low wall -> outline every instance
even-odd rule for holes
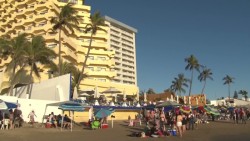
[[[135,116],[141,111],[137,110],[115,110],[115,112],[111,114],[116,117],[114,118],[112,119],[114,120],[128,120],[129,115],[132,119],[135,119]],[[88,122],[89,118],[88,108],[86,111],[82,112],[74,112],[74,121],[79,123],[80,122]],[[68,112],[65,112],[63,113],[68,115],[68,116],[72,114]],[[111,120],[111,116],[110,117],[109,115],[108,120]]]

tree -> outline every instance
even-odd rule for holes
[[[226,75],[223,79],[224,83],[224,85],[228,85],[228,89],[229,99],[230,101],[230,84],[233,83],[234,78],[229,76],[230,75]]]
[[[10,76],[9,80],[11,85],[10,86],[9,92],[8,94],[12,96],[13,94],[13,89],[15,84],[14,79],[16,72],[17,67],[22,68],[24,65],[24,48],[28,45],[28,41],[26,37],[28,35],[24,34],[19,34],[18,36],[12,39],[5,38],[1,38],[0,41],[0,58],[6,59],[9,57],[11,57],[11,61],[7,66],[6,72],[7,71],[11,71],[9,76]]]
[[[236,90],[234,93],[234,94],[233,98],[236,99],[238,99],[238,94]]]
[[[200,81],[200,82],[204,81],[204,84],[202,89],[201,94],[203,94],[205,89],[206,83],[207,78],[211,80],[213,80],[212,75],[213,74],[210,69],[204,68],[202,72],[199,74],[198,78]]]
[[[170,93],[172,92],[170,88],[168,88],[164,90],[164,94],[165,93],[171,92]]]
[[[52,17],[51,19],[51,23],[55,25],[53,25],[53,30],[59,30],[58,33],[59,31],[58,37],[59,35],[59,46],[58,51],[59,71],[58,71],[60,76],[61,74],[61,70],[60,66],[62,66],[61,51],[61,44],[62,40],[61,36],[62,28],[63,30],[66,26],[71,32],[74,32],[74,28],[77,29],[78,29],[76,25],[80,22],[78,22],[79,18],[76,15],[77,11],[73,8],[71,3],[69,3],[62,7],[62,8],[58,16],[59,17]]]
[[[241,90],[237,93],[239,94],[243,95],[241,96],[244,97],[244,98],[247,102],[248,95],[247,97],[248,93],[246,90]]]
[[[78,89],[80,84],[80,83],[83,78],[84,72],[86,65],[87,61],[89,57],[92,44],[93,36],[98,32],[96,31],[101,30],[106,31],[100,26],[106,26],[104,18],[103,18],[99,12],[95,12],[94,14],[90,16],[91,23],[86,25],[85,29],[85,33],[89,33],[89,32],[91,33],[90,38],[88,49],[83,63],[80,75],[80,78],[76,86]]]
[[[187,62],[187,67],[186,65],[185,70],[190,70],[191,72],[191,76],[189,90],[189,95],[190,97],[191,93],[193,78],[194,70],[198,71],[198,73],[201,66],[198,61],[195,57],[194,55],[190,55],[190,57],[186,58],[185,57],[185,62]]]
[[[29,66],[30,68],[30,72],[29,77],[30,75],[29,85],[27,89],[27,94],[29,94],[29,98],[31,93],[30,88],[30,84],[34,83],[33,82],[33,73],[38,77],[40,78],[39,69],[37,65],[37,63],[41,63],[39,64],[46,66],[54,65],[53,59],[56,57],[56,53],[54,51],[47,47],[44,39],[42,36],[34,36],[29,44],[30,45],[24,48],[25,52],[25,60],[26,66]]]
[[[182,92],[184,93],[186,92],[184,88],[183,89],[183,85],[184,87],[188,87],[187,81],[188,83],[189,81],[189,80],[185,78],[184,74],[178,74],[178,77],[175,77],[173,82],[172,80],[172,85],[170,87],[171,91],[176,92],[178,92],[178,94],[180,97]]]
[[[70,73],[71,75],[71,91],[70,93],[72,97],[77,83],[80,77],[80,70],[76,68],[76,66],[72,63],[64,62],[60,65],[63,65],[59,68],[61,68],[61,75],[64,75]],[[53,71],[54,76],[58,76],[59,72],[58,74],[59,66],[53,66],[51,69],[52,73]]]
[[[151,88],[150,87],[146,93],[149,94],[156,94],[154,90]]]

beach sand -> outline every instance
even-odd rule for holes
[[[88,141],[133,141],[137,140],[152,141],[156,141],[166,140],[177,141],[181,140],[190,141],[250,141],[250,121],[246,124],[233,124],[232,122],[224,121],[219,121],[211,122],[207,124],[200,124],[196,130],[189,130],[184,134],[182,138],[174,136],[155,138],[150,137],[146,138],[134,137],[129,136],[134,132],[141,132],[145,126],[143,125],[141,126],[129,127],[126,122],[119,121],[115,121],[113,128],[102,129],[92,130],[75,125],[72,132],[69,130],[63,130],[52,128],[48,129],[37,125],[39,127],[31,127],[28,125],[23,126],[25,127],[18,128],[14,130],[0,130],[0,135],[1,141],[81,141],[79,140]]]

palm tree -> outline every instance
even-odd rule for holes
[[[236,90],[234,93],[234,94],[233,98],[236,99],[238,99],[238,94]]]
[[[248,93],[246,90],[241,90],[237,93],[239,94],[243,95],[241,96],[244,97],[247,102],[248,95],[247,97]]]
[[[194,70],[198,71],[198,73],[201,66],[198,61],[194,55],[190,55],[190,57],[186,58],[185,57],[185,62],[187,62],[187,67],[186,65],[185,70],[190,70],[191,72],[191,76],[189,90],[189,95],[190,97],[191,93],[193,78]]]
[[[230,101],[230,84],[233,83],[234,78],[229,76],[230,75],[226,75],[223,79],[224,81],[224,85],[226,85],[227,83],[228,87],[229,99]]]
[[[16,69],[19,67],[20,68],[22,68],[24,64],[24,48],[28,45],[28,41],[26,37],[28,35],[24,34],[19,34],[18,36],[12,39],[2,38],[0,40],[0,58],[2,58],[6,59],[9,57],[11,57],[11,61],[7,66],[6,72],[7,71],[11,71],[9,76],[10,76],[9,80],[11,85],[10,86],[9,92],[8,94],[12,96],[13,94],[13,90],[15,83],[12,81],[14,81],[14,77],[16,73]]]
[[[33,36],[29,46],[25,48],[26,64],[26,65],[30,66],[30,72],[29,77],[30,75],[29,84],[32,84],[33,82],[33,71],[37,77],[40,77],[39,70],[37,63],[39,63],[42,65],[46,65],[44,66],[54,65],[53,59],[56,57],[56,53],[52,50],[50,48],[46,47],[46,44],[44,38],[41,36]],[[30,94],[31,92],[29,89],[29,85],[27,89],[27,94]]]
[[[90,16],[91,23],[86,25],[85,29],[85,33],[91,32],[89,44],[88,49],[86,54],[85,59],[82,66],[81,72],[80,76],[81,75],[79,80],[76,86],[78,89],[80,84],[80,83],[83,78],[84,72],[86,65],[88,57],[89,57],[92,43],[92,39],[95,34],[96,34],[98,30],[101,30],[106,31],[100,26],[106,26],[104,18],[101,16],[100,12],[95,12],[94,14]]]
[[[204,83],[201,94],[205,93],[204,92],[205,86],[206,86],[206,82],[207,78],[211,80],[213,80],[212,75],[213,74],[210,69],[204,68],[202,72],[199,74],[198,78],[201,82],[204,81]]]
[[[76,15],[77,11],[73,8],[71,3],[69,3],[64,6],[64,8],[63,6],[60,12],[58,17],[54,17],[51,19],[51,23],[55,25],[53,25],[53,30],[59,30],[58,33],[59,31],[58,37],[59,35],[59,46],[58,50],[59,70],[59,75],[61,75],[61,69],[60,67],[62,62],[61,57],[61,39],[62,41],[61,35],[62,29],[66,27],[72,32],[74,32],[74,28],[77,29],[78,29],[76,25],[80,22],[78,22],[78,17]]]
[[[172,80],[172,85],[170,87],[171,91],[176,92],[177,92],[180,97],[182,92],[184,93],[186,92],[184,88],[183,89],[183,85],[184,87],[188,87],[187,81],[188,83],[189,81],[189,80],[185,78],[184,74],[178,74],[178,77],[175,77],[173,82]]]
[[[71,63],[65,62],[64,62],[60,65],[62,65],[61,68],[61,75],[67,74],[70,73],[71,75],[71,81],[72,79],[71,84],[71,96],[73,95],[76,85],[80,77],[80,73],[81,73],[79,69],[77,69],[75,65]],[[58,68],[60,67],[56,66],[53,66],[53,68],[51,68],[51,70],[55,75],[53,76],[58,76],[58,73],[57,73],[59,69]]]
[[[147,92],[145,93],[150,94],[156,94],[153,88],[149,88]]]

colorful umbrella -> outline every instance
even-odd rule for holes
[[[100,109],[95,112],[94,111],[94,116],[98,118],[102,118],[106,117],[110,115],[114,112],[114,110],[106,109],[102,108]]]
[[[190,113],[191,111],[190,107],[188,106],[181,106],[180,109],[183,113]]]

